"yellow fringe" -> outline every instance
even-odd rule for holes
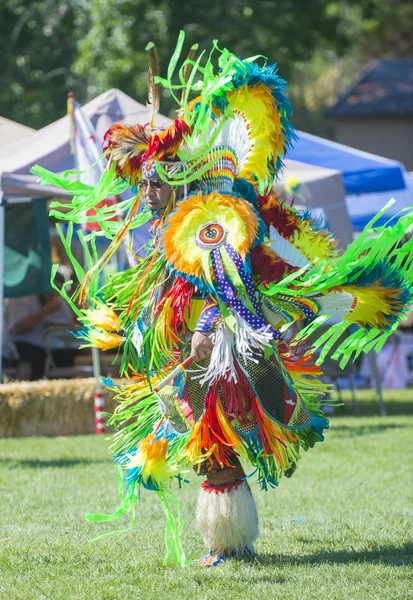
[[[178,348],[180,343],[184,343],[171,328],[171,322],[173,314],[171,306],[174,298],[171,296],[166,299],[160,313],[156,320],[154,328],[154,345],[166,360],[174,360],[173,350]]]

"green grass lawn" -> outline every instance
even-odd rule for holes
[[[110,512],[117,507],[116,483],[105,439],[94,436],[0,440],[0,599],[4,599],[167,600],[201,599],[364,600],[413,598],[412,560],[412,491],[413,393],[395,394],[388,406],[389,417],[381,418],[373,415],[353,418],[346,407],[335,410],[327,440],[304,456],[295,475],[289,480],[283,480],[278,489],[265,493],[252,484],[260,516],[261,535],[256,545],[256,557],[248,563],[230,560],[220,568],[207,570],[192,565],[183,570],[171,563],[164,567],[164,517],[161,505],[156,495],[143,491],[135,531],[91,544],[87,541],[100,533],[121,527],[125,522],[106,524],[87,523],[82,516],[88,511]],[[202,544],[194,526],[193,517],[200,480],[190,474],[191,483],[178,493],[185,524],[183,539],[188,557],[194,558],[203,555]],[[375,413],[373,400],[367,395],[362,397],[361,414]]]

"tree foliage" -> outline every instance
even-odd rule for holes
[[[371,57],[413,55],[411,32],[413,10],[410,2],[403,0],[336,0],[227,0],[223,3],[204,0],[192,3],[174,0],[3,0],[0,6],[0,50],[4,65],[0,72],[0,114],[28,125],[38,128],[64,115],[67,92],[73,90],[79,101],[84,102],[111,87],[117,87],[142,102],[146,101],[146,54],[144,48],[149,41],[156,41],[160,56],[161,70],[165,71],[180,29],[185,29],[187,48],[197,41],[201,49],[210,48],[213,38],[242,57],[260,53],[278,62],[281,75],[290,80],[300,119],[307,119],[311,110],[311,102],[305,101],[311,83],[334,66],[341,65],[342,80],[347,82],[359,67]],[[161,111],[168,114],[173,109],[169,99],[164,98]],[[335,77],[340,78],[340,69],[335,69]]]

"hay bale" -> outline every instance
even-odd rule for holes
[[[59,380],[44,380],[32,382],[16,382],[0,385],[0,437],[55,436],[94,433],[95,429],[94,397],[95,385],[95,378]],[[116,405],[111,391],[105,388],[104,392],[105,404],[105,411],[112,413]]]

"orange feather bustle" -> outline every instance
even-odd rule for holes
[[[196,195],[191,195],[179,203],[179,211],[170,214],[166,222],[163,243],[163,254],[167,262],[177,270],[187,275],[199,278],[203,275],[203,269],[201,254],[207,251],[198,249],[195,240],[198,229],[212,220],[221,223],[227,233],[229,241],[239,255],[244,259],[252,245],[258,229],[258,222],[255,212],[249,203],[231,195],[214,192],[204,195],[200,192]]]

